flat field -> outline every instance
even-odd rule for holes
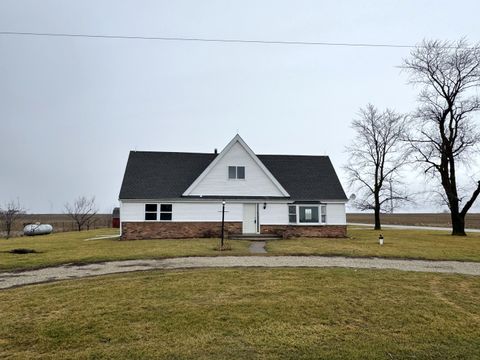
[[[395,225],[408,225],[423,226],[446,227],[450,227],[451,225],[450,215],[447,213],[400,213],[396,214],[382,214],[381,217],[382,224]],[[367,213],[347,213],[347,222],[352,223],[365,223],[374,224],[374,219],[373,214]],[[473,213],[471,214],[467,214],[466,219],[466,228],[480,229],[480,213]]]
[[[109,276],[24,287],[0,292],[0,358],[26,359],[480,359],[480,281],[477,277],[373,270],[328,269],[197,269],[181,271],[160,271]]]

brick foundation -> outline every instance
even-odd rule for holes
[[[122,222],[122,239],[127,240],[150,239],[169,239],[196,238],[221,237],[221,222]],[[337,238],[346,237],[346,225],[303,226],[287,225],[261,225],[261,234],[273,234],[282,236],[283,238],[302,237],[324,237]],[[229,233],[234,234],[238,234],[242,233],[242,222],[225,222],[225,235],[227,238]]]
[[[122,239],[127,240],[152,239],[170,239],[193,238],[198,238],[221,237],[221,222],[122,222]],[[242,222],[225,222],[225,236],[228,236],[228,233],[242,233]]]
[[[295,237],[318,237],[337,238],[341,238],[346,237],[347,231],[346,225],[316,225],[308,226],[282,225],[261,225],[261,234],[269,234],[280,235],[285,239]]]

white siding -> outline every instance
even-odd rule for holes
[[[221,212],[222,206],[221,202],[209,203],[197,202],[193,203],[183,202],[170,202],[166,201],[160,202],[153,201],[151,202],[144,202],[140,203],[124,202],[121,203],[121,222],[132,221],[144,221],[145,217],[145,203],[172,204],[172,221],[196,221],[200,222],[217,221],[221,221]],[[228,204],[227,202],[225,209],[225,221],[242,221],[243,213],[243,204]]]
[[[221,221],[221,215],[222,206],[221,202],[215,203],[195,203],[173,203],[173,221]],[[227,203],[225,207],[225,221],[242,221],[243,213],[243,204],[231,204]]]
[[[221,221],[221,212],[222,206],[221,202],[155,202],[153,201],[149,203],[171,203],[173,212],[172,217],[172,221],[185,222],[193,221],[204,222],[212,222]],[[260,225],[284,225],[289,224],[288,219],[288,203],[267,203],[265,210],[263,202],[259,202]],[[145,202],[139,203],[135,202],[121,202],[120,207],[121,221],[144,221]],[[341,203],[327,203],[327,225],[346,225],[345,204]],[[226,205],[225,221],[243,221],[243,203],[231,203],[227,202]]]
[[[267,203],[266,209],[263,209],[263,202],[260,205],[260,223],[263,225],[283,225],[288,224],[288,205],[285,203],[281,204],[275,203]]]
[[[284,196],[279,189],[266,174],[248,153],[237,141],[231,148],[192,191],[189,195],[207,195],[260,196]],[[228,179],[228,166],[245,166],[245,179]]]
[[[346,223],[345,204],[343,203],[329,203],[331,204],[327,204],[327,224],[332,225],[345,225]]]
[[[143,221],[145,217],[145,203],[134,203],[124,202],[122,201],[120,205],[120,213],[121,221]]]

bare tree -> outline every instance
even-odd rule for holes
[[[90,220],[96,215],[98,211],[95,204],[95,196],[90,199],[84,196],[80,196],[74,201],[73,205],[68,204],[70,203],[65,204],[65,213],[71,217],[75,221],[77,225],[78,231],[81,231],[84,225],[88,225]]]
[[[480,48],[478,44],[472,47],[462,40],[455,43],[435,40],[426,41],[412,50],[409,58],[405,59],[402,67],[410,76],[410,82],[420,88],[419,100],[420,104],[413,119],[414,130],[409,137],[409,141],[416,154],[416,160],[424,165],[424,172],[438,179],[444,191],[443,199],[450,209],[452,226],[452,235],[465,235],[465,216],[474,203],[480,193],[480,178],[475,181],[473,187],[466,191],[461,191],[457,177],[459,165],[471,166],[474,162],[472,155],[478,148],[480,137],[478,126],[474,126],[472,116],[480,107],[480,100],[475,91],[480,85]]]
[[[374,106],[369,104],[364,109],[360,109],[359,118],[352,122],[352,127],[355,131],[356,135],[351,145],[345,148],[350,155],[348,163],[344,168],[348,175],[350,186],[356,193],[356,200],[354,205],[361,210],[373,210],[375,219],[375,229],[381,229],[380,213],[390,207],[392,212],[395,205],[409,200],[405,191],[400,190],[401,184],[399,173],[401,169],[407,162],[408,156],[403,141],[406,129],[406,117],[389,109],[381,112]]]
[[[0,217],[3,223],[7,238],[9,238],[11,234],[12,227],[13,227],[16,221],[21,215],[26,212],[20,204],[19,200],[15,201],[11,201],[6,204],[4,209],[0,208]]]

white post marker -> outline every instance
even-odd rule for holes
[[[380,234],[379,237],[379,244],[382,245],[384,244],[384,238],[382,234]]]

